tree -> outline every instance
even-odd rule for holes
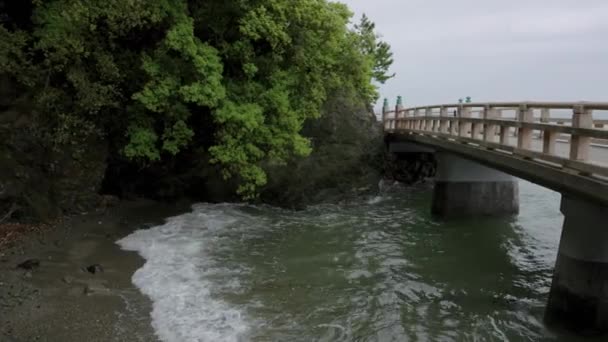
[[[372,75],[374,80],[382,84],[396,75],[394,73],[390,75],[389,70],[394,61],[393,58],[393,54],[388,43],[380,40],[381,36],[375,32],[375,25],[364,13],[360,20],[359,24],[355,25],[355,31],[360,35],[360,44],[361,52],[366,55],[371,56],[374,62]]]
[[[209,155],[211,162],[221,165],[225,177],[239,179],[239,194],[246,198],[255,197],[257,191],[267,180],[262,164],[281,165],[291,158],[305,156],[311,152],[310,141],[300,134],[304,121],[320,117],[322,105],[329,95],[339,89],[372,102],[378,97],[372,79],[382,83],[393,76],[386,75],[392,61],[389,45],[379,41],[373,25],[365,16],[354,32],[347,28],[352,15],[345,5],[322,0],[257,0],[253,1],[221,0],[92,0],[86,1],[60,0],[31,0],[27,15],[1,7],[0,46],[0,77],[9,78],[34,99],[50,140],[57,144],[83,142],[91,133],[102,136],[110,142],[114,152],[143,167],[161,164],[188,150],[197,156]]]

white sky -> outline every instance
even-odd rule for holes
[[[392,69],[398,75],[381,88],[381,96],[389,98],[392,107],[398,94],[404,96],[406,106],[457,102],[458,98],[471,96],[475,102],[540,100],[555,101],[608,101],[608,0],[354,0],[339,0],[355,11],[355,21],[365,12],[376,24],[377,30],[392,47],[395,61]]]

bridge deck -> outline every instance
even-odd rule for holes
[[[561,192],[583,196],[605,204],[608,203],[608,149],[601,147],[608,139],[608,131],[600,127],[604,123],[593,119],[593,109],[608,109],[608,103],[492,103],[486,104],[462,104],[420,107],[405,109],[398,105],[394,111],[383,110],[384,127],[388,141],[411,141],[452,152]],[[571,120],[550,118],[550,110],[570,108],[573,114]],[[516,118],[502,116],[505,110],[515,111]],[[535,118],[535,110],[540,110],[540,116]],[[472,114],[475,108],[481,108],[476,114]],[[572,124],[567,127],[564,122]]]

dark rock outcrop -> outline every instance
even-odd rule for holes
[[[303,135],[311,139],[314,150],[309,157],[292,161],[285,166],[267,168],[269,183],[261,193],[261,200],[266,203],[293,208],[299,208],[310,204],[340,200],[363,193],[376,191],[382,175],[383,155],[383,135],[380,125],[370,110],[363,104],[354,104],[352,100],[339,96],[335,96],[326,103],[323,117],[307,122],[303,130]]]
[[[407,185],[412,185],[418,183],[423,182],[428,178],[435,177],[437,164],[433,154],[431,153],[386,153],[385,155],[383,174],[385,179],[395,181]]]
[[[84,211],[94,207],[100,201],[97,194],[104,176],[107,149],[102,139],[90,138],[80,143],[56,147],[39,132],[34,115],[26,110],[13,108],[4,109],[0,108],[0,216],[16,205],[19,209],[12,213],[13,218],[41,221],[47,221],[62,214]]]

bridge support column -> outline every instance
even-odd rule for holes
[[[561,211],[565,216],[559,249],[545,316],[545,320],[550,326],[561,327],[584,334],[593,334],[608,333],[608,206],[592,203],[585,200],[562,196]]]
[[[442,217],[466,217],[483,215],[488,216],[496,216],[516,214],[519,210],[518,182],[514,177],[499,171],[489,168],[477,163],[446,152],[437,152],[436,157],[438,165],[438,170],[434,190],[432,204],[432,214]]]

